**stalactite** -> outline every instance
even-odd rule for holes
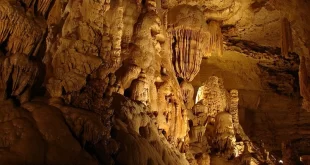
[[[0,20],[0,27],[3,27],[1,28],[0,29],[0,43],[4,42],[6,40],[10,33],[10,28],[8,27],[9,25],[9,19],[4,19]]]
[[[26,10],[31,10],[36,9],[35,13],[36,12],[44,16],[48,13],[47,12],[54,0],[21,0],[24,5],[26,8]]]
[[[48,10],[53,0],[38,0],[37,3],[37,8],[38,12],[42,14],[44,16]]]
[[[287,18],[284,18],[282,21],[282,32],[281,30],[282,38],[282,46],[281,51],[282,57],[283,55],[286,59],[288,57],[288,53],[293,50],[293,43],[291,27],[290,23]]]
[[[40,40],[43,33],[43,28],[37,25],[33,20],[29,18],[23,13],[18,10],[14,10],[12,5],[5,1],[1,1],[0,4],[0,44],[7,40],[8,42],[6,47],[7,51],[13,54],[17,53],[21,53],[29,55],[33,52],[37,45]]]
[[[40,41],[42,41],[42,35],[44,32],[44,28],[40,22],[28,16],[29,13],[25,13],[20,10],[16,10],[14,4],[7,1],[0,1],[0,44],[7,42],[5,49],[6,49],[8,57],[3,60],[1,66],[2,73],[0,77],[2,78],[1,89],[7,91],[7,86],[6,84],[10,77],[12,78],[12,86],[9,90],[13,92],[6,94],[10,96],[15,96],[20,99],[21,102],[28,101],[30,94],[30,89],[34,82],[35,78],[37,75],[38,69],[36,65],[33,61],[29,60],[28,56],[34,55],[38,52],[36,50],[40,45]],[[26,1],[25,4],[27,6],[31,5],[31,1]]]
[[[177,76],[182,78],[189,82],[192,81],[199,71],[202,58],[203,57],[205,52],[202,50],[204,50],[203,46],[205,45],[201,44],[202,43],[204,38],[207,38],[207,35],[200,30],[194,30],[187,28],[183,27],[179,27],[172,30],[170,35],[174,41],[171,46],[174,53],[173,54],[173,64],[174,64],[177,75]]]
[[[202,58],[207,55],[207,48],[209,44],[210,37],[210,33],[207,25],[204,18],[203,12],[199,8],[187,5],[176,7],[168,11],[167,16],[168,24],[167,31],[168,31],[171,43],[171,47],[172,61],[177,77],[181,78],[188,82],[192,81],[199,71]],[[169,1],[162,1],[162,5],[167,6],[169,3]]]
[[[0,1],[0,44],[6,40],[9,35],[13,30],[14,27],[10,26],[11,21],[17,18],[13,17],[16,15],[13,8],[11,6],[7,1]]]
[[[7,90],[7,83],[11,74],[11,73],[13,69],[12,64],[11,66],[9,62],[6,57],[1,57],[0,66],[0,89],[1,94],[0,99],[5,99],[7,94],[6,92]]]
[[[7,93],[7,95],[12,96],[20,96],[24,93],[27,88],[31,88],[34,83],[38,73],[38,67],[35,63],[30,60],[29,60],[27,56],[23,54],[14,54],[4,59],[0,65],[1,74],[0,76],[1,80],[1,84],[0,89],[3,90],[7,91],[8,86],[6,85],[10,78],[12,78],[12,85],[11,89],[8,90],[13,92],[11,93]]]
[[[220,23],[216,21],[211,21],[209,24],[209,31],[211,36],[210,37],[210,41],[207,52],[210,55],[213,51],[217,53],[220,56],[222,56],[223,52],[223,36],[221,30]]]

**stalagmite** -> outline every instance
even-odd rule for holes
[[[226,110],[227,106],[227,101],[226,92],[227,92],[223,87],[223,83],[221,79],[215,76],[212,76],[208,78],[208,79],[203,85],[203,86],[199,88],[197,94],[196,99],[196,103],[201,101],[203,105],[207,107],[207,111],[206,112],[210,117],[214,118],[216,115],[218,113]]]
[[[291,25],[288,19],[287,18],[283,18],[281,28],[282,26],[282,32],[281,30],[282,38],[282,43],[281,52],[282,56],[285,56],[283,57],[288,58],[288,53],[293,50],[293,41],[292,34]]]
[[[219,151],[221,153],[227,158],[231,158],[235,156],[236,148],[235,149],[236,143],[235,145],[236,140],[234,130],[233,124],[232,117],[229,113],[225,112],[220,112],[222,113],[217,114],[215,121],[215,132],[216,136],[213,142],[214,142],[216,147]]]
[[[239,124],[238,108],[238,103],[239,99],[238,94],[238,90],[233,89],[233,90],[230,91],[230,104],[229,108],[230,106],[229,112],[232,116],[232,119],[234,126]]]
[[[198,90],[196,98],[196,103],[191,111],[192,113],[189,118],[191,122],[190,135],[190,139],[191,141],[190,146],[195,146],[195,147],[199,146],[199,151],[197,148],[195,151],[196,156],[204,154],[209,146],[208,142],[207,137],[211,137],[218,140],[222,138],[225,139],[223,136],[227,136],[219,132],[219,134],[210,130],[216,129],[221,129],[222,126],[216,121],[215,117],[222,113],[226,113],[227,100],[226,95],[222,80],[215,76],[211,76]],[[220,122],[229,122],[227,117]],[[214,146],[217,148],[219,147],[217,141]],[[226,151],[226,147],[221,150]],[[224,123],[224,127],[228,127]],[[232,127],[232,132],[235,129]],[[231,119],[231,114],[228,114],[230,117]]]
[[[116,11],[116,16],[115,21],[112,27],[111,32],[114,35],[112,39],[112,47],[113,49],[111,50],[110,60],[108,64],[109,67],[117,67],[120,65],[121,55],[121,43],[123,32],[124,27],[123,20],[123,15],[124,11],[123,7],[118,7]]]
[[[238,103],[239,99],[237,90],[233,89],[228,92],[224,87],[222,79],[215,76],[212,76],[198,89],[196,99],[196,103],[192,109],[189,116],[190,124],[190,147],[195,148],[193,153],[195,153],[197,158],[202,154],[206,153],[205,149],[210,147],[227,159],[231,159],[237,156],[242,155],[245,151],[244,147],[244,143],[252,144],[239,123],[238,112]],[[249,155],[249,159],[253,160],[253,157]],[[214,142],[209,144],[208,141]],[[236,141],[238,136],[238,143]]]
[[[138,78],[132,82],[132,88],[131,99],[135,100],[140,101],[144,104],[147,105],[149,105],[150,93],[149,81],[148,81],[146,76],[145,73],[141,72]]]

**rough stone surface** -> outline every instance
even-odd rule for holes
[[[310,138],[309,126],[310,96],[309,90],[310,32],[310,2],[306,0],[162,0],[0,0],[0,164],[28,164],[32,165],[51,164],[133,164],[149,165],[158,164],[167,165],[198,164],[275,164],[282,159],[284,164],[308,162]]]

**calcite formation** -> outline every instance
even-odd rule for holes
[[[46,164],[83,164],[170,165],[263,164],[274,164],[283,158],[284,164],[299,163],[300,156],[306,161],[310,151],[307,147],[309,136],[307,115],[299,107],[300,96],[304,97],[302,107],[309,111],[309,33],[309,2],[298,0],[293,2],[256,0],[80,0],[0,0],[0,164],[26,164],[37,165]],[[274,122],[270,114],[283,115],[285,109],[294,115],[294,127],[296,132],[289,132],[289,138],[282,138],[276,129],[281,123]],[[280,113],[272,111],[278,104],[266,107],[264,97],[259,95],[267,91],[277,98],[285,98],[294,102],[295,110],[287,106]],[[264,126],[273,133],[271,139],[273,144],[265,145],[262,139],[246,135]],[[219,67],[213,67],[212,58],[217,58]],[[225,55],[233,56],[231,65]],[[263,121],[262,125],[253,125],[259,121]],[[246,67],[239,73],[237,68]],[[243,127],[252,129],[244,132]],[[244,60],[236,65],[239,58]],[[235,54],[239,51],[243,58]],[[256,81],[254,85],[246,83]],[[208,67],[202,67],[205,62]]]
[[[187,109],[191,109],[194,105],[194,90],[193,86],[189,83],[185,81],[181,82],[180,86],[182,94],[183,101]]]
[[[287,18],[283,18],[282,25],[282,47],[281,52],[284,57],[288,58],[288,53],[293,50],[293,43],[292,32],[291,25]]]
[[[1,1],[1,9],[0,26],[1,24],[0,33],[0,43],[6,42],[5,51],[9,54],[21,53],[28,55],[33,55],[35,56],[40,46],[42,40],[42,35],[44,34],[46,26],[42,20],[34,18],[29,11],[29,14],[23,12],[22,9],[15,8],[14,4],[13,4],[8,1]],[[25,31],[28,32],[26,35],[24,33]]]
[[[150,88],[148,84],[150,84],[149,83],[145,74],[146,73],[140,73],[140,76],[136,80],[132,82],[132,89],[131,98],[134,100],[140,101],[146,105],[148,104],[150,100],[149,99],[149,92]]]
[[[211,53],[215,51],[217,54],[222,55],[223,51],[223,39],[221,30],[219,22],[213,20],[208,23],[206,22],[202,12],[199,8],[187,5],[181,5],[172,9],[167,13],[168,29],[171,45],[172,61],[174,65],[177,76],[187,81],[192,81],[199,71],[202,57],[206,57],[211,56]]]
[[[187,126],[187,119],[188,117],[184,105],[181,93],[177,93],[174,89],[174,88],[171,82],[164,82],[158,89],[158,112],[156,112],[157,116],[158,124],[159,129],[160,129],[164,131],[167,137],[171,137],[169,138],[174,141],[178,139],[183,139],[186,135],[188,127]]]
[[[182,5],[174,8],[168,12],[168,27],[170,38],[171,46],[172,60],[177,76],[187,81],[192,81],[196,75],[199,71],[202,58],[206,53],[206,48],[208,44],[209,32],[208,34],[206,24],[204,21],[202,12],[197,8],[190,6],[186,5]]]
[[[209,26],[210,36],[211,34],[209,44],[207,52],[210,54],[213,52],[217,53],[217,55],[221,56],[223,53],[223,36],[221,30],[221,26],[220,22],[216,21],[210,21]]]
[[[197,94],[196,98],[196,102],[201,102],[206,108],[205,112],[212,118],[214,119],[217,113],[221,112],[226,110],[228,106],[227,101],[227,92],[224,88],[223,84],[223,80],[215,76],[211,76],[213,77],[209,77],[208,81],[205,82],[203,86],[199,88]]]
[[[26,55],[22,54],[14,54],[4,59],[1,66],[1,70],[2,72],[1,77],[2,83],[1,88],[3,93],[2,97],[6,98],[8,96],[14,96],[19,98],[20,102],[25,102],[29,100],[30,98],[30,94],[31,88],[34,83],[35,80],[38,73],[38,65],[33,61],[29,60],[29,59]],[[9,86],[9,82],[11,82],[13,86]],[[11,93],[7,93],[7,91],[11,91]]]
[[[197,30],[198,32],[189,29],[183,28],[179,28],[181,29],[175,29],[173,30],[171,35],[172,35],[171,39],[175,40],[170,44],[174,46],[173,49],[172,47],[174,53],[173,60],[176,72],[177,72],[178,76],[179,77],[189,81],[193,80],[194,76],[199,72],[200,66],[201,61],[204,53],[202,50],[205,45],[203,45],[203,38],[207,38],[205,36]]]
[[[238,108],[239,97],[238,96],[238,90],[233,89],[233,90],[230,91],[230,101],[229,112],[232,116],[232,120],[234,125],[238,125],[239,123]]]
[[[228,159],[232,157],[236,156],[236,148],[235,150],[236,142],[235,134],[234,130],[232,118],[232,115],[226,112],[220,112],[222,113],[218,113],[215,120],[215,138],[216,136],[215,140],[214,138],[215,148],[219,150],[219,152],[225,155]]]

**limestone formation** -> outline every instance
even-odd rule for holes
[[[310,109],[309,76],[310,31],[309,2],[304,0],[286,1],[274,0],[103,0],[0,0],[0,164],[59,165],[85,164],[173,165],[262,164],[275,165],[281,161],[285,164],[296,164],[307,161],[310,153],[309,113]]]
[[[40,42],[44,33],[46,25],[44,25],[43,21],[39,19],[33,19],[31,15],[23,12],[22,10],[15,8],[14,3],[13,4],[8,1],[0,1],[1,6],[0,11],[1,9],[0,25],[1,23],[0,32],[0,44],[7,42],[5,49],[9,54],[13,54],[20,53],[28,55],[36,55],[37,50],[40,46]],[[28,34],[24,34],[25,31]]]
[[[221,153],[227,158],[229,159],[230,158],[236,156],[236,146],[235,141],[236,143],[235,135],[232,118],[232,115],[226,112],[220,112],[222,113],[218,113],[215,120],[215,137],[214,141],[216,148]]]
[[[287,18],[284,18],[282,22],[282,44],[281,51],[282,55],[286,58],[288,58],[288,53],[293,50],[293,43],[292,32],[291,25]]]
[[[185,107],[182,106],[183,102],[181,101],[183,100],[181,94],[174,91],[174,88],[171,82],[164,82],[158,89],[158,117],[157,115],[158,124],[159,128],[165,131],[167,136],[171,136],[172,140],[176,140],[178,138],[183,138],[186,136],[187,130],[187,116]]]
[[[141,73],[139,77],[136,81],[132,82],[133,87],[132,90],[131,98],[134,100],[140,101],[146,105],[148,104],[149,100],[149,88],[148,84],[149,84],[146,78],[145,74]]]
[[[254,145],[249,141],[249,137],[245,133],[239,122],[239,109],[238,104],[239,100],[238,91],[234,89],[229,92],[223,87],[223,80],[215,76],[211,76],[198,90],[196,98],[197,102],[192,109],[189,116],[190,126],[189,136],[190,140],[189,144],[191,153],[198,157],[200,155],[209,153],[213,151],[227,159],[232,159],[241,155],[244,160],[248,159],[252,161],[252,159],[256,161],[256,159],[251,156],[247,156],[247,149],[245,149],[245,145],[249,146]],[[191,161],[190,156],[187,160]],[[259,155],[261,160],[263,156]],[[197,159],[197,163],[201,160]],[[207,147],[211,150],[206,150]],[[250,151],[252,153],[258,153]]]
[[[184,6],[179,6],[169,11],[168,16],[170,42],[171,46],[172,60],[178,77],[182,78],[187,81],[192,81],[196,75],[199,71],[202,58],[206,53],[207,48],[208,44],[208,39],[210,36],[208,32],[207,25],[204,21],[202,12],[197,8],[190,6],[186,6],[182,5]]]
[[[208,47],[208,51],[206,51],[210,54],[215,51],[219,56],[222,56],[223,52],[223,38],[221,30],[220,23],[215,21],[211,21],[208,25],[209,25],[210,36],[210,40],[209,43],[210,43]]]
[[[181,90],[183,99],[183,101],[185,104],[187,109],[191,109],[194,105],[194,90],[193,86],[189,83],[185,81],[183,81],[180,85]]]
[[[30,98],[30,94],[31,88],[35,81],[36,77],[38,73],[38,67],[35,62],[31,61],[26,55],[22,54],[15,54],[6,58],[2,61],[1,68],[2,73],[1,76],[2,83],[1,84],[1,93],[3,93],[2,97],[4,98],[12,96],[18,97],[20,101],[21,102],[25,102],[29,100]],[[10,87],[9,84],[10,81],[12,84]],[[7,93],[7,91],[11,91],[11,93]]]
[[[212,76],[208,78],[208,79],[198,90],[196,98],[196,102],[200,102],[204,105],[206,106],[205,114],[206,112],[210,117],[214,119],[217,113],[227,110],[228,105],[227,104],[227,100],[228,100],[227,96],[227,92],[224,88],[223,84],[223,80],[215,76]]]
[[[237,125],[239,125],[239,121],[238,108],[238,103],[239,99],[238,94],[238,90],[233,89],[233,90],[230,91],[230,101],[229,112],[232,116],[232,119],[234,126]]]

